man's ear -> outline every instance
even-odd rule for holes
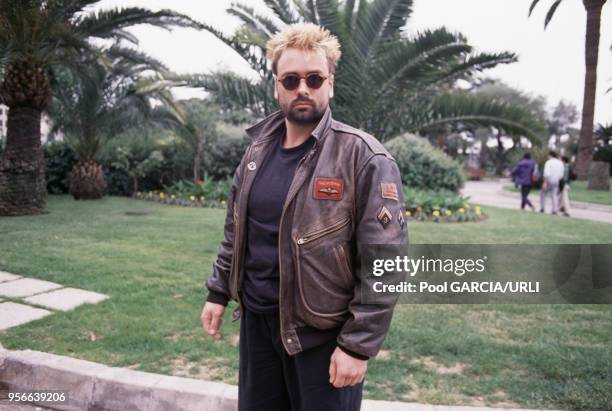
[[[331,73],[329,81],[330,83],[329,97],[330,99],[333,98],[334,94],[334,75],[332,74]]]
[[[278,80],[277,82],[275,78],[274,85],[274,97],[277,101],[278,99],[278,91],[277,89],[278,85]]]

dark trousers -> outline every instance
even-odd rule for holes
[[[534,207],[528,198],[529,192],[530,194],[531,186],[529,185],[521,185],[521,209],[524,209],[526,205],[530,205],[528,206],[532,208]]]
[[[241,317],[240,338],[239,392],[238,411],[327,411],[359,411],[361,406],[363,383],[336,389],[329,381],[329,368],[331,355],[336,347],[336,340],[332,339],[320,345],[291,356],[285,351],[280,338],[280,325],[278,312],[261,314],[248,310],[244,306]]]

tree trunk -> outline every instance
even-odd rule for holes
[[[41,110],[37,108],[23,107],[10,107],[8,114],[6,147],[3,157],[0,161],[0,215],[9,216],[39,214],[44,212],[47,204],[47,192],[45,174],[45,163],[41,143]]]
[[[193,170],[193,181],[196,182],[200,179],[200,173],[199,175],[200,167],[199,168],[200,160],[200,154],[196,153],[193,160],[193,166],[192,164]]]
[[[69,191],[75,200],[93,200],[103,198],[107,185],[104,176],[102,166],[98,164],[95,160],[79,160],[75,165],[70,173],[70,184]]]
[[[504,148],[503,143],[501,139],[501,135],[498,133],[496,137],[497,138],[496,169],[496,175],[502,175],[503,169],[503,160]]]
[[[583,0],[584,5],[587,13],[587,22],[585,46],[585,76],[584,95],[582,111],[582,119],[576,164],[576,173],[580,179],[586,179],[592,159],[594,116],[596,93],[597,73],[601,18],[602,8],[607,0]]]

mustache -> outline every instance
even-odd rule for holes
[[[303,97],[297,97],[292,103],[292,107],[300,103],[307,103],[313,106],[315,105],[315,102],[313,100]]]

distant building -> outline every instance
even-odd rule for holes
[[[52,135],[50,132],[52,127],[52,123],[47,114],[43,113],[41,117],[41,141],[43,144],[51,140],[57,140],[61,141],[63,138],[62,134],[58,132]],[[6,139],[7,133],[8,107],[0,104],[0,139]]]

